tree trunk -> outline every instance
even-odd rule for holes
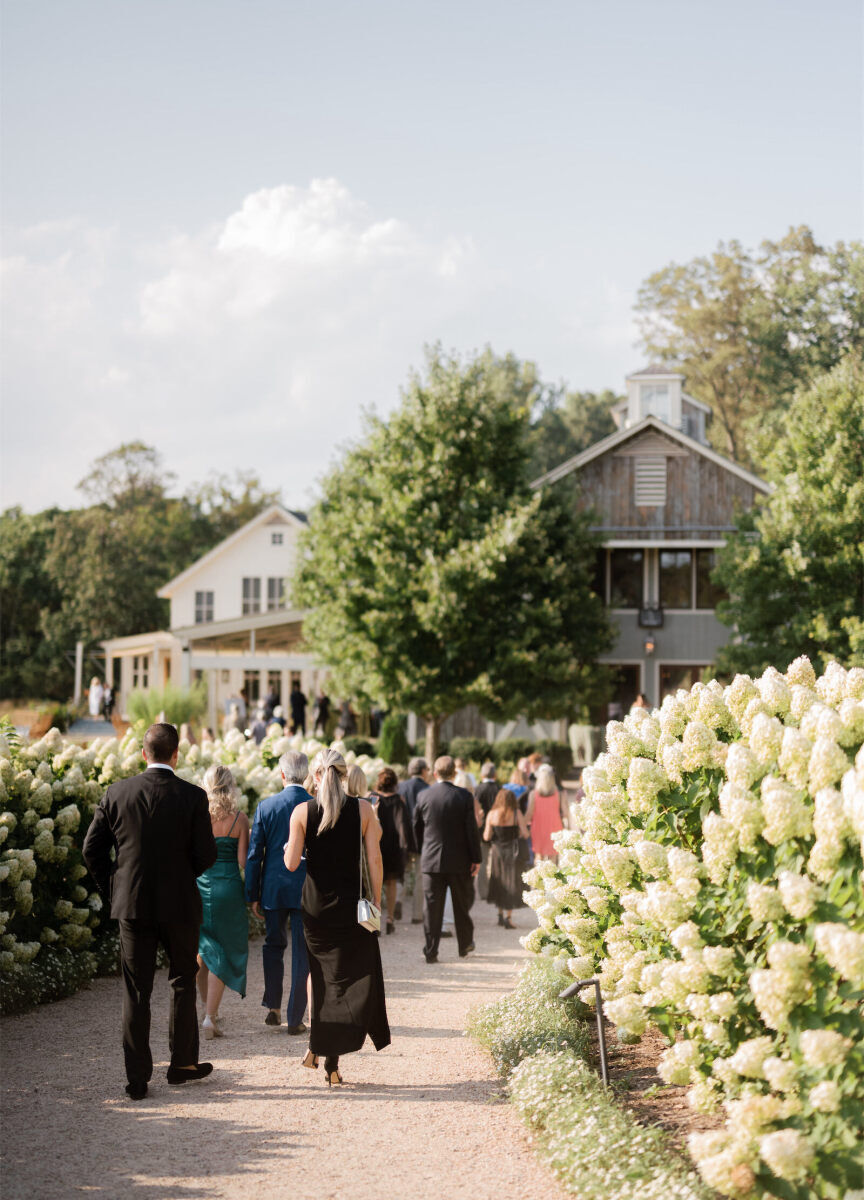
[[[437,717],[424,717],[425,723],[425,757],[431,770],[438,755],[439,738],[441,726],[445,718],[442,715]]]

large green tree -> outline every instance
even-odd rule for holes
[[[847,663],[864,663],[864,366],[860,355],[849,355],[842,363],[795,396],[785,417],[784,431],[768,461],[768,476],[775,485],[773,492],[739,522],[739,529],[720,553],[716,575],[731,597],[718,608],[721,619],[735,627],[735,638],[719,653],[719,670],[758,673],[771,663],[782,670],[798,655],[807,654],[821,669],[832,657]]]
[[[435,756],[441,720],[464,705],[476,704],[489,719],[564,715],[591,698],[600,673],[593,663],[612,639],[603,607],[590,588],[596,549],[585,517],[577,516],[553,488],[538,493],[530,488],[529,451],[532,389],[523,386],[528,376],[514,358],[497,358],[490,350],[465,362],[436,348],[427,352],[426,373],[412,377],[398,408],[387,420],[369,418],[365,436],[324,480],[322,497],[311,513],[295,584],[295,602],[310,611],[303,625],[307,644],[332,669],[335,688],[368,701],[379,701],[398,711],[415,711],[426,720],[427,755]]]
[[[753,252],[736,241],[721,243],[713,253],[682,264],[672,264],[647,277],[640,290],[636,306],[645,349],[650,357],[677,365],[686,374],[688,391],[712,407],[714,415],[711,436],[718,448],[745,463],[762,467],[781,427],[784,414],[795,388],[835,365],[848,351],[864,349],[864,246],[859,242],[823,247],[816,242],[810,229],[801,225],[776,242],[766,240]]]
[[[530,455],[529,472],[533,478],[537,478],[612,433],[616,427],[612,415],[612,407],[621,397],[609,389],[599,393],[588,391],[571,392],[561,388],[543,390],[533,416],[529,437]]]

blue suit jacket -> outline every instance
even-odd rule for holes
[[[305,858],[295,872],[291,872],[284,866],[284,847],[289,839],[291,815],[298,804],[306,802],[311,798],[301,786],[292,784],[279,793],[261,800],[256,810],[252,827],[245,871],[245,889],[247,902],[258,901],[264,909],[299,909],[301,905],[301,894],[306,875]]]

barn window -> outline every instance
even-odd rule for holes
[[[644,455],[635,458],[634,492],[634,501],[636,506],[658,506],[665,505],[667,484],[666,459],[665,455]]]

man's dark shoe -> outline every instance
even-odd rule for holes
[[[190,1069],[180,1068],[169,1066],[166,1077],[169,1084],[178,1085],[202,1079],[211,1074],[213,1070],[213,1063],[203,1062]]]
[[[443,938],[451,938],[454,936],[452,931],[448,930],[442,930],[440,937]]]
[[[422,918],[412,918],[411,923],[413,925],[421,925],[423,922]]]
[[[270,1026],[277,1026],[281,1025],[281,1015],[278,1013],[270,1010],[265,1018],[265,1025]]]
[[[125,1090],[130,1099],[134,1101],[138,1101],[143,1099],[147,1096],[148,1090],[148,1086],[146,1082],[136,1082],[130,1082],[126,1085]]]
[[[306,1024],[305,1026],[302,1022],[296,1025],[287,1027],[287,1033],[291,1035],[303,1035],[307,1030]]]
[[[475,951],[476,947],[474,942],[472,941],[464,950],[459,952],[459,956],[463,958],[467,957],[471,952]]]
[[[438,954],[430,956],[424,954],[424,958],[427,964],[431,965],[439,962]]]

